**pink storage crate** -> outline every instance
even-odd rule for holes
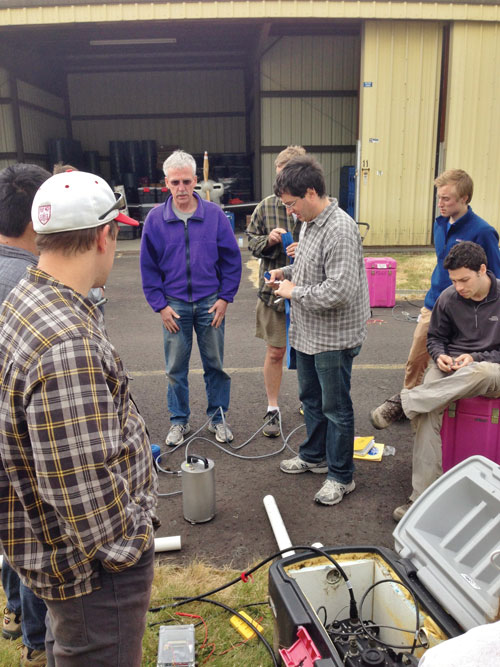
[[[364,260],[366,273],[368,281],[370,305],[372,307],[392,307],[395,305],[396,283],[396,270],[397,264],[396,260],[390,257],[366,257]]]
[[[500,428],[499,424],[500,406],[500,398],[487,398],[480,396],[472,398],[461,399],[449,405],[445,410],[441,432],[442,446],[442,459],[443,473],[458,463],[473,455],[480,454],[495,462],[500,464]]]

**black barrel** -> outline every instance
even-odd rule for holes
[[[110,169],[112,178],[118,182],[121,181],[120,175],[126,171],[125,164],[124,149],[124,145],[122,141],[112,140],[109,141]]]
[[[83,155],[84,159],[85,169],[90,173],[96,174],[100,175],[100,160],[98,151],[84,151]]]
[[[143,176],[146,177],[149,183],[153,183],[157,181],[157,146],[155,140],[141,140],[141,151],[144,168],[144,172]]]

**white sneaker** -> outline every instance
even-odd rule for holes
[[[173,447],[181,444],[184,440],[184,435],[188,434],[191,429],[189,424],[174,423],[170,428],[167,436],[165,442],[167,446]]]
[[[310,463],[300,458],[300,456],[296,456],[290,459],[282,460],[280,463],[280,470],[285,473],[296,474],[308,471],[315,473],[328,473],[328,467],[326,461],[318,463]]]
[[[342,501],[343,497],[355,489],[355,483],[353,479],[349,484],[345,485],[335,480],[327,479],[323,484],[321,488],[315,496],[314,499],[317,503],[325,505],[335,505]]]
[[[227,423],[222,423],[222,422],[215,424],[210,422],[208,426],[208,430],[215,435],[215,439],[220,443],[230,443],[233,439],[233,435]]]

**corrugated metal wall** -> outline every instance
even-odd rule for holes
[[[101,155],[109,155],[109,140],[152,139],[163,145],[178,146],[192,153],[197,153],[207,150],[211,152],[246,152],[244,73],[239,69],[214,70],[115,73],[111,74],[73,74],[68,77],[69,94],[74,138],[81,141],[84,150],[98,150]]]
[[[18,92],[20,108],[21,126],[25,154],[47,154],[47,143],[50,138],[66,137],[66,126],[64,116],[64,103],[61,97],[56,96],[35,86],[18,80]]]
[[[284,36],[266,52],[261,61],[261,144],[263,148],[261,158],[261,180],[263,197],[271,192],[275,174],[274,160],[279,150],[270,152],[264,147],[284,147],[291,144],[310,146],[324,146],[326,151],[314,153],[324,167],[329,192],[334,196],[338,195],[341,166],[354,164],[355,156],[352,147],[356,141],[358,114],[357,92],[359,85],[360,40],[359,35],[345,35],[317,36]],[[336,152],[327,147],[346,145],[346,151]]]
[[[365,24],[363,45],[361,91],[361,133],[360,220],[371,225],[367,242],[371,245],[422,245],[430,243],[433,219],[432,204],[437,132],[442,32],[440,24],[418,22],[370,21]]]
[[[16,148],[15,143],[15,138],[12,114],[12,109],[10,99],[10,93],[9,74],[7,70],[0,68],[0,97],[4,100],[0,105],[0,154],[5,153],[15,153]],[[0,159],[0,170],[12,163],[12,159]]]
[[[500,111],[500,26],[496,24],[474,24],[458,23],[452,26],[450,41],[450,58],[444,163],[446,168],[462,168],[470,174],[474,181],[473,209],[495,227],[500,230],[500,131],[499,127]]]

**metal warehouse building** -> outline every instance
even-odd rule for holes
[[[272,191],[274,157],[286,144],[301,144],[318,157],[325,169],[331,194],[338,196],[341,167],[356,166],[356,218],[371,225],[369,245],[425,245],[431,242],[433,212],[433,177],[444,168],[464,167],[475,180],[474,209],[500,230],[500,5],[495,0],[476,1],[254,0],[182,1],[0,0],[0,168],[17,161],[35,162],[50,168],[48,146],[55,139],[72,139],[98,157],[100,172],[107,178],[111,173],[110,143],[148,140],[166,148],[181,147],[192,153],[246,157],[251,165],[252,182],[250,198],[258,199]]]

